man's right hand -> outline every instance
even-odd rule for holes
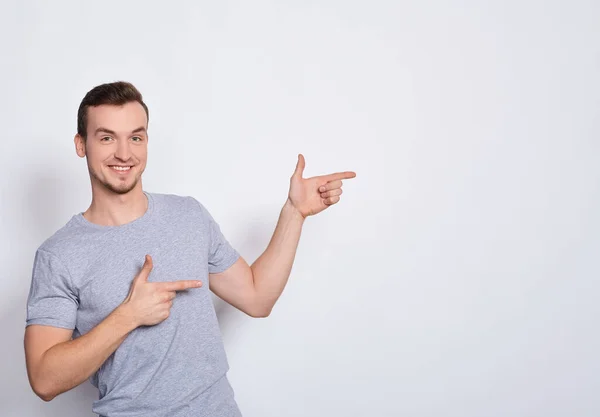
[[[177,291],[200,287],[202,283],[196,280],[183,280],[171,282],[148,282],[148,278],[153,266],[151,255],[146,255],[144,264],[139,274],[133,279],[128,296],[122,304],[127,307],[133,319],[137,326],[146,325],[155,325],[163,321],[169,317],[171,308]]]

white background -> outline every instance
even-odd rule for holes
[[[74,151],[77,107],[88,89],[105,82],[127,80],[139,87],[150,109],[149,160],[143,183],[145,190],[195,196],[207,206],[231,242],[250,264],[265,250],[286,197],[298,152],[306,156],[306,177],[353,169],[358,177],[345,181],[341,202],[306,222],[288,286],[269,319],[253,319],[221,303],[216,303],[231,368],[229,375],[244,417],[419,416],[564,416],[600,416],[599,302],[600,186],[600,4],[595,1],[386,1],[322,1],[78,2],[2,1],[0,12],[1,80],[0,215],[1,296],[0,416],[88,416],[97,391],[88,382],[46,404],[34,395],[27,382],[23,348],[25,306],[35,248],[73,215],[88,208],[91,198],[87,167]]]

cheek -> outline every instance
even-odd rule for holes
[[[110,153],[106,154],[106,152],[101,152],[93,151],[87,153],[88,166],[95,171],[98,172],[102,171],[105,167],[105,161],[110,157]]]
[[[136,158],[140,163],[141,165],[145,166],[147,159],[147,152],[144,148],[144,150],[139,150],[136,152],[134,154]]]
[[[110,151],[107,147],[91,146],[86,147],[86,153],[88,160],[95,164],[101,163],[106,157],[110,155]]]

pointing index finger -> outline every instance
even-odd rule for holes
[[[185,290],[191,288],[196,288],[202,285],[201,281],[193,280],[180,280],[178,281],[168,282],[164,282],[160,283],[161,288],[167,291],[180,291]]]
[[[343,172],[340,172],[327,175],[323,176],[322,178],[327,181],[332,181],[337,180],[348,179],[356,177],[356,173],[352,171],[347,171]]]

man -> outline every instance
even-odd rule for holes
[[[224,300],[252,317],[267,317],[283,290],[290,273],[304,220],[340,201],[342,180],[355,177],[355,172],[345,172],[305,179],[302,175],[305,163],[301,154],[291,179],[289,192],[271,241],[263,254],[250,266],[228,242],[205,207],[194,198],[143,191],[141,177],[147,162],[148,132],[148,110],[138,90],[130,83],[116,82],[98,86],[87,93],[79,107],[77,133],[74,139],[77,155],[86,158],[92,186],[92,202],[87,210],[74,216],[36,250],[27,309],[27,318],[24,342],[28,376],[32,389],[43,400],[48,401],[89,379],[99,390],[99,399],[93,403],[92,410],[101,416],[188,417],[228,417],[241,415],[226,375],[228,365],[209,289]]]

